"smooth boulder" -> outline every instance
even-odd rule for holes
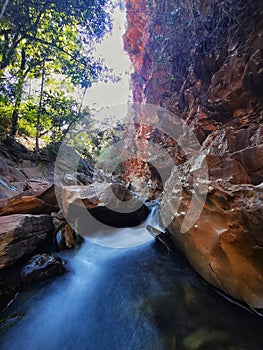
[[[63,188],[61,192],[61,205],[64,214],[68,222],[75,228],[76,219],[82,218],[88,226],[89,224],[94,226],[96,221],[97,222],[114,227],[130,227],[138,225],[147,218],[148,213],[148,209],[140,199],[139,199],[123,185],[116,183],[94,183],[93,185],[87,186],[68,186]],[[86,219],[91,218],[91,220]],[[78,233],[83,234],[83,232]]]
[[[171,177],[166,185],[160,211],[161,220],[164,226],[168,227],[177,246],[181,248],[191,264],[201,276],[213,285],[227,294],[256,308],[263,308],[263,218],[263,185],[254,186],[250,184],[235,185],[222,181],[209,181],[208,186],[208,191],[203,210],[187,232],[182,230],[182,226],[185,219],[190,218],[189,208],[193,194],[193,188],[191,184],[191,177],[188,173],[182,187],[182,191],[178,197],[178,193],[181,183]],[[197,198],[195,211],[201,206],[204,199],[203,184],[194,187]]]

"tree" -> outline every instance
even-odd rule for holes
[[[48,18],[53,26],[54,24],[54,29],[59,26],[62,30],[64,26],[78,26],[83,38],[86,43],[94,39],[100,39],[106,31],[110,29],[110,23],[109,16],[104,7],[110,2],[106,0],[82,0],[77,1],[69,0],[48,0],[44,1],[36,0],[10,0],[3,15],[0,25],[0,35],[1,39],[0,52],[0,72],[13,63],[18,47],[25,39],[29,42],[38,42],[44,45],[54,47],[62,52],[65,51],[60,40],[55,40],[50,37],[48,39],[41,37],[39,30],[43,22]],[[4,1],[0,0],[0,7],[4,7]],[[68,52],[69,56],[72,53]],[[71,57],[74,59],[74,55]]]
[[[110,29],[109,15],[104,5],[108,4],[112,5],[110,1],[102,0],[65,1],[51,0],[42,1],[38,0],[14,0],[9,2],[3,14],[0,26],[0,82],[2,91],[6,90],[4,94],[11,94],[14,105],[12,116],[11,135],[15,136],[23,98],[28,98],[23,95],[26,78],[32,76],[40,79],[40,86],[39,101],[37,109],[37,118],[31,118],[35,121],[36,137],[36,151],[39,152],[39,137],[41,133],[41,119],[44,114],[45,81],[47,77],[53,74],[63,74],[69,77],[72,84],[80,86],[84,92],[77,112],[68,124],[69,128],[81,115],[83,103],[87,89],[91,86],[93,80],[98,78],[101,71],[101,65],[93,62],[91,57],[87,57],[84,51],[84,46],[94,40],[100,39],[105,32]],[[12,93],[6,83],[6,77],[11,77],[16,83]],[[0,7],[4,2],[0,0]],[[30,115],[35,116],[31,111]]]
[[[25,72],[26,66],[26,54],[24,46],[21,51],[21,61],[17,76],[18,76],[18,81],[16,91],[16,97],[14,109],[12,115],[11,136],[15,135],[17,130],[17,126],[19,111],[21,105],[24,81],[27,73]]]

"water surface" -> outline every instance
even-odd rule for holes
[[[261,350],[263,342],[263,319],[227,301],[210,289],[195,273],[179,253],[169,257],[164,248],[152,240],[140,246],[126,249],[113,249],[94,244],[86,240],[79,251],[67,251],[59,254],[68,261],[68,273],[47,283],[42,283],[19,295],[14,303],[2,314],[1,349],[10,350],[68,350],[72,349],[83,350],[110,350],[209,349],[232,349]],[[141,227],[134,230],[146,230]]]

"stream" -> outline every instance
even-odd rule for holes
[[[263,319],[225,300],[202,281],[179,252],[169,255],[164,247],[149,237],[149,241],[139,246],[119,249],[98,245],[86,240],[79,250],[61,252],[60,256],[67,260],[68,273],[48,282],[42,282],[17,296],[16,300],[1,314],[1,324],[0,349],[9,350],[69,350],[73,349],[84,350],[148,350],[176,349],[189,350],[202,349],[261,350],[263,341]],[[153,208],[147,222],[133,229],[135,235],[145,237],[147,224],[157,225],[156,208]],[[131,239],[131,229],[115,229],[111,241],[121,236]]]

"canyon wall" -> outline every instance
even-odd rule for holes
[[[208,192],[205,200],[197,185],[193,191],[193,173],[200,165],[197,159],[186,158],[177,146],[177,142],[163,133],[149,135],[151,127],[147,128],[147,123],[142,114],[139,118],[135,140],[138,158],[126,163],[126,178],[132,181],[137,178],[136,186],[156,183],[154,191],[163,185],[161,209],[160,214],[163,225],[170,231],[176,244],[182,249],[192,265],[206,280],[226,293],[255,307],[263,308],[263,195],[262,191],[263,173],[263,7],[261,1],[218,1],[142,0],[126,0],[128,28],[124,37],[124,45],[130,57],[134,67],[132,78],[134,102],[153,104],[164,108],[182,120],[195,135],[200,144],[200,152],[204,155],[208,171],[207,186]],[[161,184],[160,180],[141,156],[150,138],[173,157],[175,166],[169,179],[165,184]],[[182,232],[182,224],[188,212],[194,191],[197,204],[205,205],[200,215],[186,232]],[[169,118],[170,128],[176,128],[176,117],[173,123]],[[136,142],[136,138],[145,139],[146,143]]]

